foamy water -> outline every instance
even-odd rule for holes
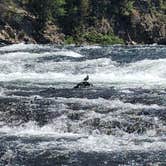
[[[51,47],[46,46],[46,48],[39,45],[29,45],[19,44],[21,45],[8,46],[2,47],[0,50],[11,51],[7,53],[3,52],[0,56],[1,68],[0,77],[0,81],[12,81],[19,80],[41,82],[49,81],[50,83],[57,82],[77,82],[81,80],[86,74],[90,75],[91,80],[94,84],[103,83],[115,84],[114,86],[121,84],[130,84],[130,86],[138,84],[142,84],[154,86],[158,85],[164,87],[166,86],[166,78],[165,80],[166,72],[165,66],[166,64],[166,60],[162,58],[152,59],[150,60],[146,58],[142,60],[134,62],[121,64],[115,61],[113,61],[109,50],[108,52],[108,56],[105,54],[103,58],[99,58],[87,59],[87,55],[81,54],[81,51],[76,52],[73,50],[69,50],[65,49],[62,51],[59,49],[52,51]],[[39,53],[36,53],[29,51],[35,49],[40,50],[41,48],[50,49]],[[86,50],[93,49],[102,49],[99,47],[91,47]],[[22,51],[26,50],[26,52],[19,52]],[[110,49],[113,50],[112,46]]]
[[[57,161],[62,165],[70,165],[81,162],[77,165],[88,165],[88,157],[91,161],[93,166],[99,163],[106,165],[113,163],[132,165],[161,164],[165,163],[166,119],[166,89],[166,47],[154,45],[124,47],[119,45],[115,46],[82,46],[78,47],[72,46],[36,45],[32,44],[28,45],[22,43],[17,45],[5,46],[0,48],[0,137],[2,144],[0,147],[2,154],[0,164],[8,163],[10,165],[26,165],[30,162],[40,165],[40,154],[44,160],[43,164],[52,166],[52,161]],[[73,89],[74,86],[84,78],[88,74],[93,87],[86,89]],[[153,155],[158,152],[157,158]],[[64,157],[57,158],[59,155]],[[86,163],[83,158],[87,159]],[[103,157],[103,161],[99,160]]]

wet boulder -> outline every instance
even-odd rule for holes
[[[86,81],[85,81],[78,83],[75,87],[74,85],[74,89],[79,89],[86,88],[93,87],[93,84],[90,83]]]

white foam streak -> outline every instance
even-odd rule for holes
[[[6,46],[0,47],[0,51],[20,51],[29,50],[40,49],[44,49],[42,48],[48,49],[53,48],[51,46],[47,45],[32,44],[18,43],[20,44],[14,44]]]
[[[120,151],[118,152],[134,150],[137,151],[147,151],[162,150],[166,150],[166,145],[162,139],[160,138],[149,138],[148,137],[146,142],[145,140],[146,138],[141,136],[131,136],[131,135],[127,137],[118,137],[101,135],[101,136],[96,137],[92,136],[89,136],[88,139],[84,138],[80,139],[78,143],[77,141],[77,146],[82,150],[86,152],[90,151],[105,152],[115,152]],[[142,143],[142,141],[138,144],[135,143],[135,140],[144,140]],[[148,140],[151,140],[151,142],[149,141]]]
[[[16,61],[21,60],[36,59],[40,57],[43,57],[56,56],[54,57],[59,56],[65,56],[78,58],[76,57],[82,57],[82,55],[72,51],[64,50],[65,51],[60,51],[52,52],[54,51],[40,53],[36,53],[22,52],[15,52],[3,54],[0,55],[0,59],[5,60],[12,60]]]
[[[25,73],[19,72],[15,72],[17,73],[1,74],[0,73],[1,81],[14,81],[18,80],[23,81],[41,82],[60,82],[64,81],[65,74],[59,73],[52,73],[54,72],[47,73],[41,74],[43,73],[28,73],[30,72]]]
[[[101,46],[97,45],[85,45],[82,47],[80,48],[87,49],[96,49],[103,48]]]
[[[7,135],[13,135],[21,137],[29,137],[33,136],[50,137],[78,137],[85,136],[82,134],[78,134],[63,132],[58,132],[55,127],[54,124],[49,124],[42,127],[39,127],[35,122],[31,121],[29,121],[29,122],[19,126],[15,126],[11,127],[7,126],[4,125],[4,126],[0,128],[0,133],[3,133]]]
[[[81,54],[71,51],[65,50],[67,51],[60,51],[53,54],[56,55],[67,56],[76,58],[83,57]]]
[[[66,148],[70,151],[76,151],[93,152],[91,151],[98,152],[118,152],[134,150],[135,151],[147,151],[166,150],[166,145],[164,139],[164,137],[154,137],[142,135],[142,136],[130,134],[119,137],[110,135],[111,136],[105,135],[89,135],[78,134],[57,132],[52,125],[47,125],[43,127],[39,127],[33,122],[29,122],[23,126],[17,127],[12,127],[4,126],[0,129],[0,133],[3,133],[9,136],[14,135],[18,137],[33,137],[31,136],[48,138],[54,139],[56,139],[52,141],[49,139],[49,141],[47,142],[41,142],[37,145],[40,146],[40,149],[48,147],[51,145],[51,147],[56,147],[57,149],[58,143],[61,147]],[[76,138],[74,142],[66,141],[62,139],[57,142],[56,138]]]
[[[156,104],[149,105],[139,104],[124,103],[124,102],[117,99],[115,100],[107,100],[103,98],[94,99],[80,98],[63,98],[59,97],[57,100],[58,102],[67,103],[77,103],[83,106],[99,106],[97,107],[101,106],[107,108],[116,109],[116,108],[125,110],[132,109],[132,110],[135,109],[139,109],[137,110],[144,109],[166,109],[166,107],[164,106],[160,106]]]
[[[166,70],[165,71],[166,60],[164,59],[159,59],[157,60],[144,60],[126,65],[127,66],[120,66],[118,67],[114,66],[114,68],[110,69],[105,68],[104,72],[101,72],[93,74],[92,79],[93,80],[99,82],[103,82],[122,83],[134,83],[157,84],[165,84],[166,78],[165,80]]]

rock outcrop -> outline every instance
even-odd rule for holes
[[[156,15],[153,13],[138,13],[137,11],[137,14],[132,13],[130,19],[130,25],[129,30],[133,40],[139,43],[143,42],[146,43],[157,43],[164,44],[164,39],[166,39],[166,16],[160,15]]]
[[[10,44],[23,42],[28,43],[58,43],[56,44],[62,43],[63,39],[63,34],[59,32],[59,31],[58,27],[54,24],[50,22],[47,23],[42,31],[39,31],[37,18],[31,13],[28,10],[24,9],[17,5],[15,8],[12,6],[8,6],[4,3],[0,3],[0,43]]]

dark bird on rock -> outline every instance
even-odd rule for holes
[[[85,80],[85,82],[89,80],[89,75],[87,75],[83,80],[84,82]]]
[[[83,80],[83,81],[79,83],[75,86],[74,85],[74,89],[80,89],[93,87],[93,84],[92,84],[88,82],[89,78],[88,74]]]

